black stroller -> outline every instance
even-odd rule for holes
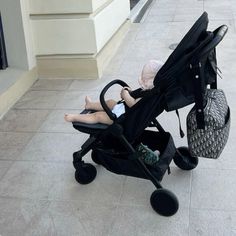
[[[177,197],[170,191],[162,187],[160,183],[165,173],[169,168],[170,163],[173,159],[176,165],[183,170],[190,170],[195,168],[198,163],[198,157],[191,156],[187,147],[182,147],[176,148],[170,133],[165,131],[155,118],[164,111],[171,111],[176,110],[193,103],[198,104],[197,102],[205,92],[207,86],[216,87],[217,71],[215,47],[223,38],[227,31],[227,26],[223,25],[218,28],[213,32],[207,31],[208,21],[208,14],[204,12],[181,41],[160,70],[155,77],[153,89],[144,91],[140,89],[133,91],[132,97],[143,97],[124,114],[117,118],[108,107],[105,101],[105,95],[109,88],[116,84],[123,86],[129,86],[121,80],[114,80],[104,87],[100,95],[100,101],[104,109],[110,118],[114,121],[112,125],[96,124],[90,125],[78,122],[73,123],[74,128],[82,132],[89,134],[87,141],[82,145],[81,149],[73,154],[73,164],[75,168],[75,180],[81,184],[87,184],[93,181],[96,176],[96,169],[91,163],[85,163],[81,158],[92,149],[92,159],[95,163],[100,164],[110,171],[119,174],[143,178],[151,180],[157,189],[152,194],[150,199],[151,205],[155,211],[161,215],[168,216],[174,215],[177,211],[179,206]],[[160,159],[157,167],[149,166],[137,157],[135,149],[140,143],[147,145],[151,150],[160,150]],[[156,131],[145,129],[149,127],[153,127]],[[94,112],[85,109],[82,113]],[[202,109],[198,109],[200,113]]]

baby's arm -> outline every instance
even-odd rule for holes
[[[126,87],[124,87],[121,92],[121,97],[125,102],[128,107],[131,107],[135,104],[141,99],[139,98],[140,99],[135,99],[130,95],[129,91],[130,89]]]

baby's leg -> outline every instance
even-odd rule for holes
[[[106,113],[107,112],[101,111],[96,112],[87,114],[66,114],[64,118],[65,118],[66,121],[71,122],[80,122],[88,124],[94,124],[98,123],[107,124],[109,125],[113,123],[113,122]]]
[[[90,110],[103,111],[103,108],[100,102],[93,102],[90,97],[86,96],[85,99],[85,109]],[[118,103],[115,100],[111,99],[110,99],[106,101],[107,106],[108,104],[109,109],[111,109],[112,111],[113,107]]]

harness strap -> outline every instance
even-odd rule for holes
[[[137,99],[138,98],[149,97],[160,93],[160,89],[155,87],[154,88],[146,90],[143,90],[139,88],[139,89],[133,91],[132,90],[130,94],[133,98]]]
[[[174,111],[176,111],[177,118],[178,116],[179,126],[179,130],[181,138],[183,138],[185,135],[182,129],[181,124],[180,118],[179,114],[178,109]]]

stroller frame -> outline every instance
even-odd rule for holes
[[[123,134],[123,129],[121,125],[116,123],[114,123],[105,129],[105,126],[101,128],[101,130],[93,133],[86,141],[81,147],[79,151],[73,153],[73,163],[75,170],[75,179],[81,184],[87,184],[91,182],[95,179],[97,173],[96,169],[93,165],[89,163],[85,163],[82,159],[90,150],[96,149],[99,142],[102,138],[102,136],[108,133],[115,137],[119,139],[123,146],[130,154],[128,155],[129,161],[133,162],[133,166],[138,166],[138,168],[142,177],[136,175],[135,177],[145,178],[150,180],[157,189],[152,193],[150,200],[153,209],[161,215],[166,216],[170,216],[174,214],[178,211],[179,205],[177,197],[170,191],[162,187],[156,176],[154,176],[141,159],[136,158],[135,154],[136,152],[133,146],[128,142],[126,138]],[[198,162],[198,158],[190,156],[186,158],[183,153],[181,155],[181,148],[179,152],[178,149],[175,154],[175,159],[180,159],[179,162],[179,167],[183,169],[192,169],[196,167]],[[149,127],[155,127],[162,134],[166,133],[158,121],[154,119]],[[95,163],[100,164],[101,163],[92,152],[92,159]],[[80,129],[77,123],[73,124],[76,129]],[[110,85],[120,81],[113,81]],[[176,150],[175,149],[174,143],[172,149]],[[131,172],[128,176],[133,176]],[[164,172],[160,178],[161,180],[164,174]],[[86,127],[82,127],[83,131],[85,131],[84,128]],[[116,173],[118,172],[110,170]],[[119,172],[118,174],[123,174]],[[169,166],[168,169],[169,172]]]
[[[165,131],[156,118],[163,110],[170,111],[175,110],[195,102],[198,111],[197,118],[198,124],[200,128],[204,128],[203,103],[203,97],[207,84],[216,89],[217,85],[216,82],[217,76],[216,69],[215,47],[223,38],[227,31],[227,26],[223,25],[212,32],[206,31],[208,23],[208,17],[205,11],[185,36],[157,74],[154,81],[154,87],[152,90],[143,92],[139,90],[135,91],[137,97],[143,97],[138,103],[136,107],[130,109],[132,111],[117,118],[108,107],[105,101],[105,95],[112,85],[118,84],[123,87],[128,86],[124,81],[118,80],[113,80],[104,87],[100,95],[100,101],[104,110],[113,121],[113,125],[95,124],[88,124],[77,122],[73,122],[73,127],[81,132],[89,134],[89,137],[81,147],[79,151],[74,152],[73,157],[73,163],[75,170],[75,180],[81,184],[88,184],[94,180],[97,172],[95,167],[91,163],[86,163],[81,159],[92,149],[92,159],[96,164],[101,164],[110,171],[119,174],[149,179],[157,189],[151,195],[150,202],[153,209],[159,214],[165,216],[172,216],[178,211],[179,205],[177,197],[170,191],[162,187],[160,182],[167,169],[168,170],[172,158],[178,167],[184,170],[192,170],[198,165],[198,157],[192,156],[187,147],[182,147],[176,148],[170,134]],[[165,145],[168,149],[169,156],[167,161],[159,174],[141,160],[137,158],[135,148],[140,137],[144,134],[147,127],[155,127],[158,132],[148,133],[148,135],[157,134],[168,137],[169,142]],[[108,159],[106,151],[110,148],[106,148],[108,136],[114,138],[125,151],[125,162],[131,163],[130,169],[116,169],[116,165],[121,161],[120,157],[121,153],[117,156],[108,151]],[[132,128],[132,132],[127,129],[128,126],[127,121],[132,118],[133,112],[137,110],[137,114],[144,103],[150,102],[153,97],[156,99],[148,106],[153,107],[148,118],[142,116],[137,129]],[[93,112],[84,109],[83,114]],[[137,166],[139,172],[132,172]],[[132,125],[136,118],[130,120]],[[184,68],[180,72],[178,68]],[[193,35],[197,36],[190,40]]]

